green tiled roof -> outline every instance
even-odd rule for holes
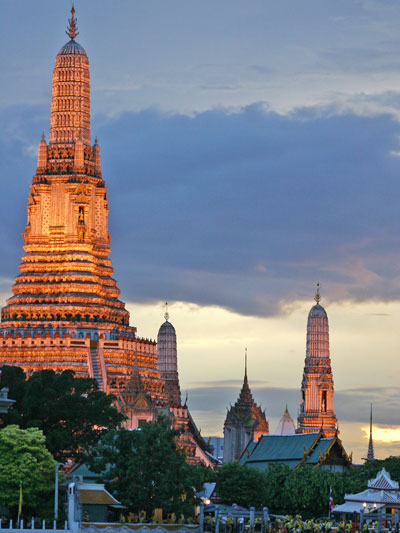
[[[294,469],[299,463],[299,460],[295,459],[297,460],[287,461],[279,460],[275,462],[276,461],[271,461],[265,462],[261,461],[252,463],[253,462],[247,462],[246,465],[247,467],[255,469],[262,471],[264,471],[272,465],[276,463],[282,464]]]
[[[253,452],[255,447],[256,447],[257,443],[256,441],[250,441],[249,443],[242,454],[239,460],[239,464],[242,465],[244,465],[249,458]]]
[[[304,457],[304,448],[307,452],[316,440],[318,433],[310,433],[306,434],[282,435],[265,435],[261,438],[250,457],[246,460],[246,465],[250,466],[254,463],[261,462],[265,463],[270,462],[276,462],[283,463],[287,461],[297,461],[297,465]]]
[[[329,438],[321,438],[314,449],[311,453],[306,462],[306,463],[311,464],[317,464],[320,460],[319,456],[321,452],[322,457],[331,444],[333,440],[333,437]]]

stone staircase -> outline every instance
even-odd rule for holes
[[[93,371],[93,378],[97,380],[99,388],[99,390],[102,390],[103,383],[101,370],[97,355],[97,346],[95,347],[91,346],[90,349],[91,358]]]

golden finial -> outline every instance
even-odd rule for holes
[[[247,347],[245,347],[245,375],[247,378]]]
[[[321,300],[320,291],[320,285],[321,284],[317,283],[317,288],[316,293],[314,298],[317,304],[319,304],[320,300]]]
[[[168,302],[166,302],[165,305],[165,312],[164,317],[167,322],[169,319],[168,306]]]
[[[72,18],[68,19],[69,25],[66,31],[66,33],[70,38],[71,40],[75,39],[75,37],[80,34],[77,30],[77,20],[74,15],[75,11],[74,5],[73,3],[71,10],[71,17]]]

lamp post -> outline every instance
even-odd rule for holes
[[[58,472],[60,467],[64,466],[64,464],[62,463],[57,463],[55,467],[55,486],[54,505],[54,517],[56,521],[58,518]]]

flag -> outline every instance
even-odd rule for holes
[[[330,487],[329,504],[329,517],[332,511],[335,506],[333,497],[332,488],[333,487]]]

